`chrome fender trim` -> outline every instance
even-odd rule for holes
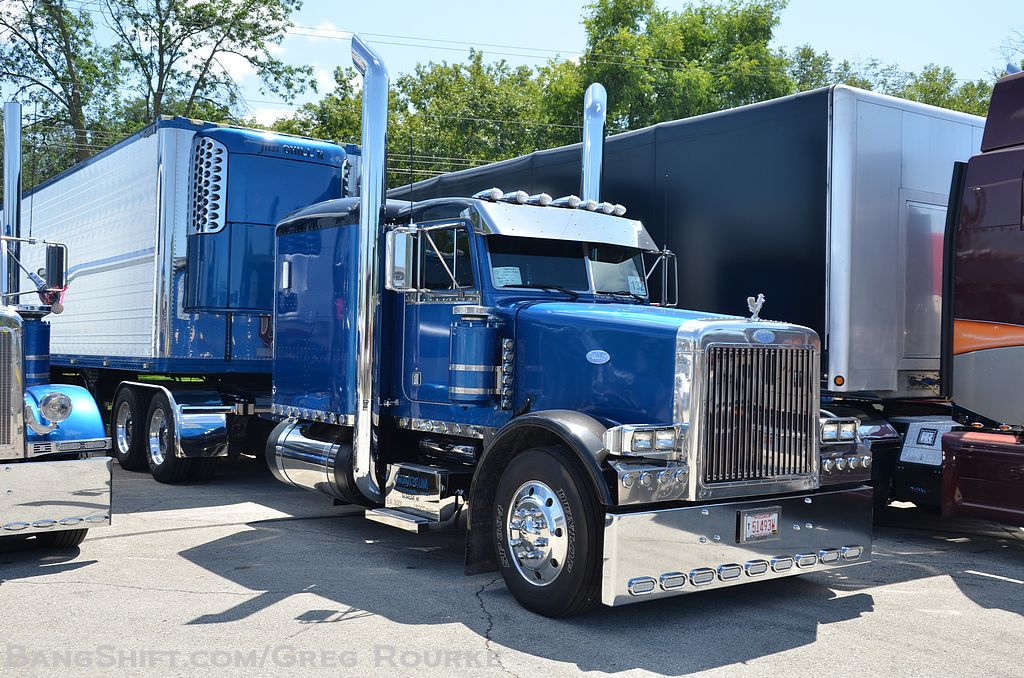
[[[224,457],[228,455],[229,447],[229,435],[227,415],[238,413],[236,405],[223,403],[220,395],[213,391],[180,391],[176,393],[159,384],[125,381],[118,386],[118,390],[126,386],[130,386],[162,393],[167,399],[175,415],[174,420],[175,426],[173,447],[175,456],[181,458],[195,458]]]

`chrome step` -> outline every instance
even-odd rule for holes
[[[432,525],[436,526],[440,524],[424,517],[389,508],[366,509],[365,517],[369,520],[415,533],[427,531]]]

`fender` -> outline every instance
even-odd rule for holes
[[[589,416],[572,410],[545,410],[531,413],[515,418],[492,437],[486,446],[477,465],[470,491],[465,570],[467,575],[497,570],[490,527],[491,515],[498,479],[510,460],[519,452],[532,447],[551,444],[563,445],[572,452],[589,478],[601,504],[607,506],[615,504],[608,485],[604,478],[601,464],[607,455],[602,438],[608,426]]]
[[[110,448],[110,439],[106,434],[101,413],[91,394],[83,387],[64,384],[44,384],[28,387],[24,393],[25,433],[26,448],[30,457],[57,452],[76,452],[102,451]],[[72,405],[71,415],[60,423],[47,422],[39,410],[39,404],[46,395],[53,392],[62,393],[70,398]]]

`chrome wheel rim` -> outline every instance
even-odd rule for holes
[[[160,466],[165,460],[166,456],[168,432],[167,421],[164,412],[161,408],[157,408],[153,412],[149,422],[148,441],[149,456],[154,465]]]
[[[506,523],[506,541],[517,569],[522,577],[533,586],[544,586],[552,584],[564,568],[569,542],[565,508],[556,493],[547,485],[538,481],[530,481],[522,485],[513,495]]]
[[[115,437],[118,453],[122,455],[127,455],[130,449],[132,440],[132,429],[133,419],[130,405],[126,402],[122,401],[119,406],[116,414],[115,423]]]

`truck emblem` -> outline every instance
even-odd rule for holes
[[[774,343],[776,336],[772,330],[762,328],[755,331],[752,336],[756,342],[764,344],[770,344]]]
[[[763,294],[759,293],[756,298],[752,296],[747,298],[748,308],[752,315],[750,319],[752,321],[756,321],[760,320],[759,315],[765,301],[765,297]]]
[[[591,363],[597,365],[603,365],[610,361],[610,354],[603,350],[592,350],[586,354],[586,359]]]

